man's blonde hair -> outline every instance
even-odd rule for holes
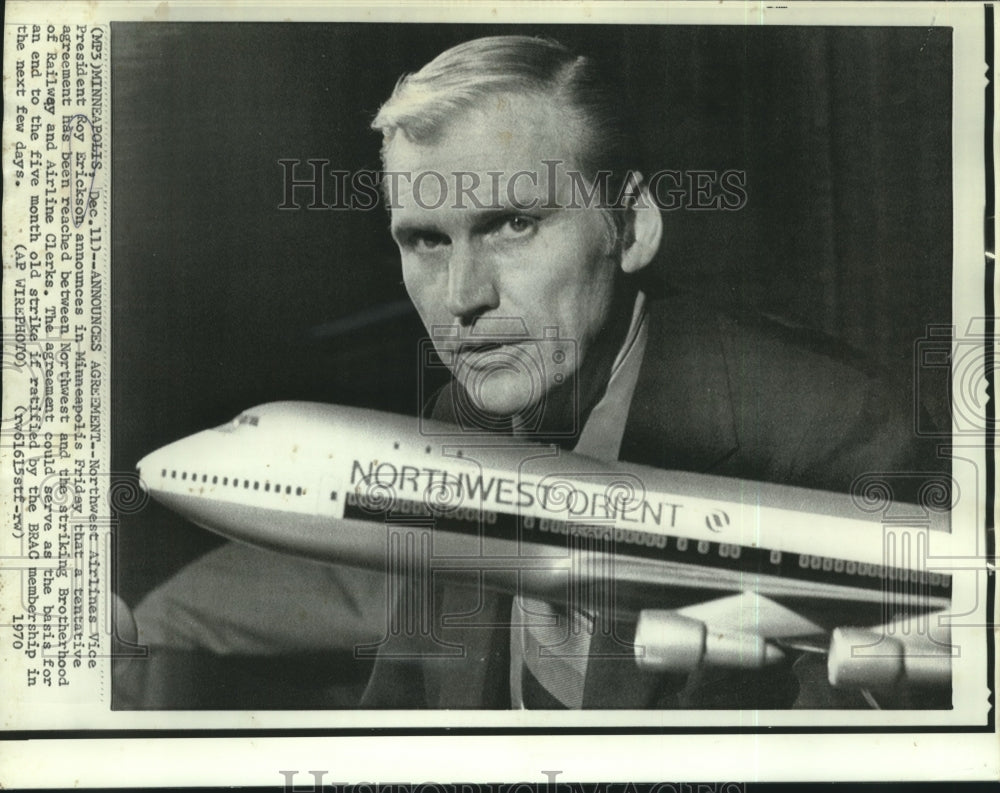
[[[500,93],[535,94],[560,104],[575,123],[580,161],[574,164],[589,180],[605,173],[611,199],[618,197],[627,181],[635,152],[620,90],[606,83],[596,64],[590,58],[572,53],[568,48],[551,39],[512,35],[478,38],[447,49],[415,73],[403,76],[372,122],[372,127],[383,133],[383,156],[397,133],[414,143],[432,143],[458,114]]]

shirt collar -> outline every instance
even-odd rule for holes
[[[630,327],[624,342],[613,364],[606,390],[590,413],[573,452],[604,460],[618,460],[629,412],[629,408],[638,378],[648,337],[648,328],[645,294],[641,291],[636,295]]]

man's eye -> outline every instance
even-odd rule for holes
[[[432,233],[416,233],[409,240],[409,246],[414,250],[418,252],[431,252],[445,245],[449,242],[448,238],[444,235]]]
[[[534,232],[538,225],[538,219],[530,216],[522,215],[516,215],[507,218],[497,225],[496,231],[500,236],[510,238],[524,237]]]

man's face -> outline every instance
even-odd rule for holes
[[[617,290],[619,266],[609,217],[592,200],[587,207],[578,189],[576,207],[570,207],[571,185],[567,173],[579,159],[573,121],[550,99],[500,94],[456,117],[433,143],[415,144],[399,133],[386,150],[386,171],[401,173],[390,187],[392,235],[400,250],[404,283],[441,356],[478,408],[492,415],[521,417],[537,408],[541,400],[566,401],[569,387],[576,389],[582,404],[603,389],[611,363],[623,339],[608,328]],[[576,418],[562,415],[560,424]]]

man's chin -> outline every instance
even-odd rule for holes
[[[514,378],[501,374],[494,374],[489,377],[472,381],[466,380],[461,383],[464,393],[465,407],[480,414],[489,423],[499,420],[511,420],[516,427],[520,419],[529,419],[541,409],[545,394],[537,385],[523,382],[523,378]]]

